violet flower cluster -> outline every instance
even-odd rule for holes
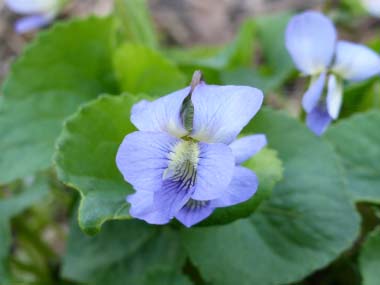
[[[57,15],[60,9],[63,5],[66,0],[5,0],[6,5],[14,12],[25,16],[18,20],[15,24],[15,29],[17,33],[25,33],[45,26],[52,22]]]
[[[295,64],[299,71],[306,75],[311,76],[311,84],[309,88],[303,96],[302,105],[307,114],[306,121],[307,125],[315,134],[320,135],[324,132],[332,121],[338,118],[342,104],[343,90],[343,80],[354,81],[360,81],[368,79],[380,72],[380,56],[367,47],[363,45],[345,41],[337,40],[337,33],[332,21],[319,12],[309,11],[297,15],[292,18],[288,24],[286,31],[286,46]]]
[[[191,86],[177,91],[151,102],[143,100],[132,108],[131,120],[138,130],[126,136],[117,151],[116,163],[125,180],[137,191],[126,199],[131,204],[130,215],[152,224],[164,224],[175,218],[188,227],[200,222],[212,214],[215,208],[229,206],[246,201],[257,191],[258,180],[254,172],[240,165],[260,150],[266,145],[265,134],[252,135],[237,139],[239,133],[258,111],[262,105],[263,95],[260,90],[246,86],[226,86],[208,85],[198,78],[196,73]]]

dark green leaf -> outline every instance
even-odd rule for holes
[[[39,177],[33,181],[25,182],[23,186],[24,191],[18,194],[14,194],[8,198],[3,198],[0,202],[0,284],[7,284],[9,281],[8,255],[10,254],[11,238],[10,219],[14,216],[20,213],[33,204],[40,201],[47,195],[49,188],[46,179]]]
[[[380,203],[380,147],[380,134],[379,130],[380,122],[380,111],[373,111],[363,114],[359,114],[339,122],[328,130],[326,137],[333,145],[343,164],[347,183],[347,188],[355,201],[363,201]]]
[[[380,281],[379,273],[380,265],[380,228],[377,228],[368,236],[362,248],[359,259],[360,269],[363,278],[362,285],[378,285]]]
[[[106,284],[119,285],[123,284],[154,285],[185,285],[192,284],[180,273],[185,257],[183,251],[180,246],[179,239],[176,232],[167,227],[154,227],[138,220],[124,221],[115,221],[107,223],[99,234],[94,237],[85,236],[80,230],[75,220],[72,224],[66,253],[64,260],[62,274],[65,278],[92,284]]]

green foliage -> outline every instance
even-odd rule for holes
[[[122,219],[129,218],[128,205],[125,200],[126,195],[132,192],[131,186],[124,181],[116,166],[115,161],[117,150],[125,135],[135,130],[130,121],[130,109],[137,99],[130,95],[121,96],[103,96],[83,107],[67,121],[57,143],[57,152],[55,158],[59,179],[66,184],[78,190],[81,195],[81,202],[79,208],[79,224],[87,233],[96,233],[105,221],[111,219]]]
[[[190,67],[193,69],[207,69],[222,70],[228,68],[239,66],[249,66],[253,59],[253,40],[255,28],[255,23],[251,20],[247,20],[242,25],[235,39],[230,43],[224,47],[198,47],[187,49],[173,49],[168,54],[176,63],[182,67]]]
[[[153,48],[158,48],[158,41],[156,33],[152,23],[146,0],[115,0],[115,14],[119,22],[119,27],[121,31],[122,42],[123,41],[127,40],[132,42],[142,44],[148,47]]]
[[[181,273],[181,268],[186,260],[176,232],[168,227],[157,228],[140,221],[114,221],[106,224],[98,235],[94,237],[85,236],[80,230],[75,220],[72,224],[66,253],[64,260],[62,274],[65,278],[92,284],[108,284],[117,285],[122,284],[155,285],[185,285],[192,284]]]
[[[111,18],[100,19],[96,18],[90,18],[86,20],[76,20],[67,23],[55,25],[51,30],[42,33],[27,47],[23,53],[13,65],[4,86],[4,96],[0,103],[0,154],[0,184],[9,182],[40,170],[48,168],[51,164],[51,159],[54,147],[54,142],[60,131],[64,118],[73,113],[80,104],[106,91],[113,93],[116,89],[113,77],[111,54],[112,42],[113,22]]]
[[[245,67],[241,65],[237,65],[235,69],[222,71],[222,83],[226,84],[249,85],[254,86],[263,90],[266,92],[271,91],[279,87],[290,75],[294,70],[293,64],[285,48],[284,39],[284,34],[286,25],[290,18],[289,12],[270,16],[260,17],[255,19],[257,34],[256,40],[258,40],[262,58],[260,59],[265,62],[260,66],[255,66]]]
[[[135,94],[144,93],[156,96],[161,96],[182,88],[186,85],[186,80],[184,76],[174,64],[158,52],[140,44],[124,44],[115,51],[114,60],[115,71],[123,91],[130,92]]]
[[[253,61],[253,55],[254,39],[256,27],[254,22],[251,20],[247,20],[242,25],[235,39],[230,43],[223,47],[201,47],[201,46],[188,49],[173,49],[167,52],[168,57],[172,59],[185,73],[190,78],[194,70],[201,69],[208,83],[220,83],[220,74],[222,70],[234,68],[241,66],[249,67]]]
[[[183,243],[193,263],[197,265],[203,277],[209,282],[222,285],[239,284],[283,284],[299,280],[311,272],[326,265],[333,260],[344,250],[351,246],[358,234],[359,226],[359,218],[345,191],[344,182],[340,174],[340,167],[338,160],[331,147],[312,134],[300,123],[281,113],[265,110],[247,126],[244,133],[265,132],[268,138],[269,146],[277,151],[284,165],[284,179],[276,185],[270,200],[262,204],[257,211],[249,218],[237,221],[228,225],[203,228],[195,228],[182,231]]]
[[[2,198],[0,201],[0,284],[7,284],[9,282],[9,264],[8,255],[10,254],[11,238],[10,219],[20,213],[35,203],[43,199],[47,194],[49,189],[46,179],[38,177],[33,181],[25,182],[21,189],[24,190],[20,193],[14,193],[8,198]]]
[[[331,127],[327,132],[326,137],[333,145],[343,164],[347,188],[355,201],[363,201],[380,203],[380,174],[380,150],[379,146],[380,142],[380,134],[379,130],[380,122],[380,111],[373,111],[367,113],[356,115],[342,121]]]
[[[368,236],[362,248],[359,259],[360,269],[363,278],[362,285],[377,285],[380,280],[379,274],[380,264],[380,228],[377,228]]]

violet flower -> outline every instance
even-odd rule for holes
[[[286,46],[296,66],[303,74],[311,76],[311,84],[304,96],[302,101],[302,105],[307,114],[306,122],[308,127],[317,135],[321,135],[327,128],[332,121],[338,118],[342,104],[343,90],[343,80],[354,81],[360,81],[365,80],[379,73],[380,71],[380,57],[373,51],[364,45],[352,43],[347,41],[337,41],[337,33],[332,21],[319,12],[309,11],[297,15],[292,18],[288,24],[286,31]]]
[[[21,14],[26,16],[18,20],[15,24],[15,29],[17,33],[25,33],[45,26],[49,24],[57,15],[60,9],[66,0],[4,0],[9,9],[16,13]]]
[[[200,78],[199,73],[195,73],[191,86],[177,91],[151,102],[143,100],[132,107],[131,121],[139,130],[126,136],[117,151],[116,163],[125,180],[137,191],[126,199],[131,204],[130,215],[152,224],[166,224],[174,217],[186,226],[190,227],[206,218],[218,207],[225,207],[246,201],[257,191],[258,180],[254,172],[240,165],[266,145],[265,135],[253,135],[236,139],[242,129],[260,109],[264,97],[260,90],[245,86],[225,86],[207,85]]]

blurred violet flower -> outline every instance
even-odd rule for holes
[[[303,96],[302,105],[307,114],[306,122],[308,127],[317,135],[321,135],[327,128],[332,121],[338,118],[342,103],[343,91],[343,80],[354,81],[360,81],[365,80],[379,73],[380,71],[380,58],[378,54],[364,45],[343,41],[338,41],[336,29],[330,19],[318,12],[312,11],[307,11],[293,17],[288,24],[286,31],[286,47],[299,71],[306,75],[311,76],[311,84],[309,88]]]
[[[57,15],[60,9],[65,2],[61,0],[5,0],[6,5],[14,12],[19,14],[26,15],[26,16],[18,20],[15,24],[15,29],[17,33],[25,33],[40,28],[49,24]]]
[[[143,100],[132,107],[131,121],[139,130],[126,136],[117,151],[116,163],[125,180],[137,191],[126,199],[131,204],[130,215],[152,224],[166,224],[174,217],[186,226],[189,227],[205,219],[218,207],[225,207],[246,201],[257,191],[258,180],[254,172],[239,165],[266,146],[266,136],[261,134],[235,139],[242,129],[260,109],[264,97],[260,90],[245,86],[225,86],[207,85],[201,79],[200,73],[196,72],[190,87],[182,89],[151,102]]]
[[[372,16],[376,17],[380,17],[380,0],[361,0],[362,4],[362,5]]]

